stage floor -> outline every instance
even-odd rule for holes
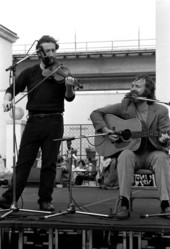
[[[72,191],[72,203],[74,204],[76,212],[74,213],[69,212],[67,213],[70,202],[70,197],[68,187],[54,189],[53,198],[53,204],[55,208],[54,216],[47,217],[47,214],[38,214],[31,211],[32,210],[39,210],[39,205],[37,204],[38,194],[38,187],[29,187],[31,186],[25,188],[22,198],[18,203],[19,211],[13,211],[11,214],[0,220],[0,228],[19,229],[27,229],[29,228],[40,229],[79,230],[107,231],[118,232],[146,233],[157,234],[162,234],[168,236],[170,235],[170,219],[156,215],[160,213],[160,203],[156,200],[151,199],[144,200],[136,199],[133,203],[133,210],[129,219],[121,221],[116,219],[111,215],[114,208],[117,196],[118,190],[103,190],[98,187],[77,187],[73,186]],[[140,195],[143,190],[136,189],[132,191],[137,195]],[[147,190],[146,195],[152,194],[156,194],[156,190]],[[145,215],[149,213],[149,218],[141,218],[141,215]],[[6,190],[4,188],[0,188],[0,195]],[[22,209],[28,209],[30,212],[23,212]],[[3,215],[7,211],[1,211],[0,214]],[[61,212],[66,212],[66,214],[61,214]],[[83,214],[78,213],[83,211]],[[107,217],[103,217],[104,214]]]
[[[148,230],[159,231],[167,229],[167,231],[170,231],[170,220],[163,217],[156,216],[151,218],[151,216],[160,213],[160,204],[158,200],[149,199],[135,199],[133,203],[133,210],[131,213],[131,217],[127,220],[120,221],[111,216],[115,206],[118,190],[104,190],[97,187],[79,187],[73,186],[72,191],[72,201],[77,211],[82,211],[92,213],[99,214],[99,217],[94,217],[90,215],[68,214],[47,219],[43,220],[43,222],[48,223],[52,223],[53,226],[62,227],[64,222],[65,226],[82,226],[86,225],[101,229],[101,223],[108,228],[113,226],[116,228],[131,229],[144,230],[146,225]],[[35,210],[39,211],[39,206],[37,202],[38,196],[38,187],[26,187],[23,193],[22,197],[18,202],[19,212],[13,212],[10,216],[6,218],[2,221],[0,221],[0,226],[6,222],[10,219],[10,223],[14,217],[19,218],[19,222],[23,221],[22,220],[22,209]],[[52,202],[55,208],[55,215],[68,209],[70,202],[70,195],[68,187],[62,188],[54,188],[53,196],[53,200]],[[23,220],[29,222],[35,215],[36,222],[42,222],[41,220],[39,221],[39,216],[44,216],[44,214],[38,214],[34,215],[34,212],[24,212]],[[147,196],[153,193],[156,195],[156,190],[145,190],[144,194]],[[136,189],[132,191],[137,195],[141,195],[143,190]],[[141,216],[146,214],[152,215],[149,217],[141,219]],[[5,190],[4,188],[0,188],[0,196]],[[100,213],[102,215],[110,216],[106,218],[100,217]],[[5,212],[1,212],[2,215]]]

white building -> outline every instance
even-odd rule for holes
[[[8,87],[11,81],[10,72],[5,70],[12,65],[12,45],[18,38],[17,34],[13,32],[5,27],[1,25],[0,26],[0,139],[0,153],[3,157],[6,156],[6,147],[8,140],[7,142],[6,135],[6,124],[7,116],[3,111],[2,104],[4,96],[5,89]]]

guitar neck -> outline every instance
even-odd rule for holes
[[[132,138],[136,138],[149,137],[157,137],[161,135],[162,134],[167,133],[169,136],[170,132],[170,131],[165,132],[153,131],[133,131],[131,135]]]

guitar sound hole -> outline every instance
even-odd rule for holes
[[[121,138],[122,140],[127,142],[128,141],[131,139],[132,134],[130,130],[126,129],[125,130],[121,132]]]

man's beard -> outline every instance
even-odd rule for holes
[[[141,97],[143,98],[147,98],[148,97],[148,93],[147,90],[143,90],[145,91],[141,94],[137,94],[139,93],[136,91],[131,91],[132,101],[132,102],[136,103],[140,103],[144,101],[140,99],[137,99]]]
[[[42,60],[45,65],[46,69],[47,68],[54,65],[55,63],[55,58],[51,57],[43,57]]]

